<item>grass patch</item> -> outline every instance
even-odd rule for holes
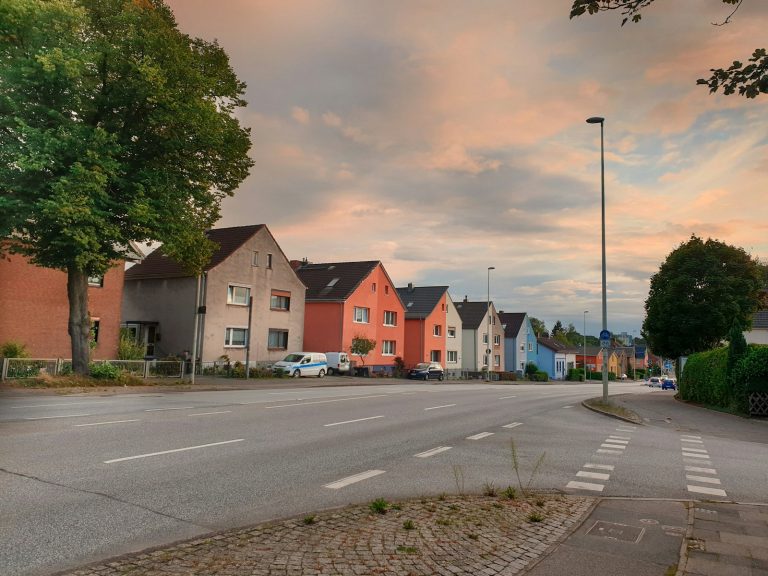
[[[383,498],[379,498],[369,503],[369,509],[373,512],[378,514],[382,514],[382,515],[386,513],[389,505],[387,501]]]
[[[542,522],[544,518],[543,515],[538,512],[530,512],[532,513],[528,514],[527,519],[529,522],[534,523]]]
[[[415,529],[415,525],[413,521],[409,519],[403,522],[403,528],[406,530],[411,530]]]
[[[489,481],[485,481],[482,492],[484,496],[489,497],[495,497],[497,494],[497,490],[493,482]]]
[[[116,379],[100,379],[75,375],[52,376],[48,375],[31,378],[11,379],[4,381],[3,385],[14,388],[54,389],[75,388],[102,388],[112,386],[163,386],[186,385],[189,383],[178,378],[160,381],[140,378],[124,372]]]
[[[608,403],[604,403],[601,397],[589,399],[584,401],[585,405],[598,411],[622,417],[636,423],[641,424],[643,420],[636,413],[621,406],[613,404],[609,401]]]
[[[411,554],[415,554],[418,552],[418,548],[417,548],[413,546],[405,546],[399,545],[396,550],[400,553]]]
[[[509,486],[500,494],[505,498],[510,500],[514,500],[516,497],[517,492],[515,488],[511,486]]]
[[[306,525],[311,525],[316,523],[316,515],[308,515],[303,518],[303,523]]]
[[[448,526],[452,524],[452,520],[445,518],[439,518],[434,522],[438,525],[443,526]]]

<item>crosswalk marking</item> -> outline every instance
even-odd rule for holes
[[[579,471],[576,475],[578,477],[588,478],[600,480],[608,480],[610,477],[610,475],[605,473],[587,472],[583,471]]]
[[[626,445],[630,442],[627,440],[623,440],[611,438],[610,437],[604,441],[607,442],[615,444],[621,444]]]
[[[566,488],[588,490],[602,492],[604,488],[603,484],[598,484],[583,482],[574,481],[570,481],[566,486]]]
[[[606,454],[623,454],[625,453],[619,450],[610,450],[601,448],[596,450],[597,453]]]
[[[683,452],[683,457],[694,458],[709,459],[709,457],[707,454],[703,454],[689,453]]]
[[[682,450],[686,452],[704,453],[705,454],[709,452],[705,449],[701,449],[693,448],[687,446],[683,446]]]
[[[701,436],[697,435],[681,435],[682,438],[698,439],[699,441],[701,438]]]
[[[715,474],[717,473],[716,469],[712,468],[707,468],[692,466],[685,466],[685,471],[691,472],[695,472],[711,474]]]
[[[583,468],[589,468],[596,469],[613,471],[614,469],[614,465],[586,463],[588,464],[584,464]]]
[[[627,440],[631,440],[631,437],[627,436],[611,435],[610,434],[609,438],[614,439]]]
[[[682,438],[681,441],[683,442],[699,444],[703,444],[703,442],[704,441],[695,439],[687,438]]]
[[[721,482],[718,478],[710,477],[706,477],[694,475],[686,475],[687,480],[697,482],[701,482],[709,484],[716,484],[720,486]]]
[[[624,445],[613,444],[607,443],[603,443],[602,445],[601,443],[601,448],[618,449],[622,450],[626,449],[626,446]]]
[[[718,496],[727,497],[725,490],[713,488],[691,485],[687,486],[688,491],[696,493]]]

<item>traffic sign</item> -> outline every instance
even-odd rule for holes
[[[599,337],[600,339],[600,348],[610,348],[611,342],[611,335],[610,331],[606,330],[602,330]]]

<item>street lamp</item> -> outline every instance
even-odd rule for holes
[[[606,283],[606,254],[605,231],[605,178],[604,155],[604,123],[605,119],[602,117],[590,117],[585,121],[590,124],[600,124],[601,146],[601,199],[602,257],[602,332],[607,331],[607,306]],[[608,360],[607,349],[603,349],[602,373],[603,393],[603,402],[608,403]]]
[[[492,266],[487,268],[487,304],[488,324],[487,337],[486,360],[486,381],[490,381],[490,369],[492,348],[491,343],[492,336],[491,333],[491,320],[490,297],[490,271],[496,268]]]
[[[583,366],[585,378],[585,382],[588,380],[587,375],[587,371],[586,348],[586,316],[590,311],[585,310],[583,314],[584,321],[583,326]]]

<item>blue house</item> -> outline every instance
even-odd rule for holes
[[[537,356],[536,349],[536,337],[527,313],[509,313],[499,312],[499,317],[504,328],[505,372],[524,371],[527,363],[536,361]]]
[[[567,348],[563,343],[551,338],[537,338],[537,356],[536,363],[539,370],[547,372],[551,380],[560,380],[565,378],[567,371]]]

